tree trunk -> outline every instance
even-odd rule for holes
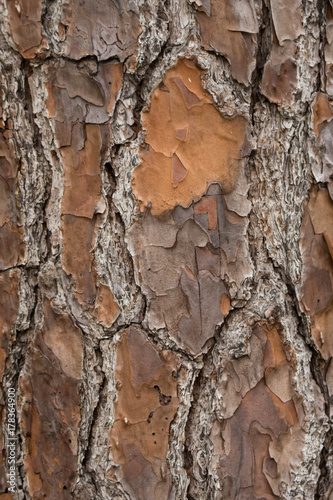
[[[295,0],[163,0],[5,0],[1,7],[0,234],[0,350],[2,435],[0,465],[0,498],[169,500],[184,499],[333,499],[331,403],[333,395],[333,140],[333,12],[331,3]]]

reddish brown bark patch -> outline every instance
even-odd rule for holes
[[[325,78],[326,76],[325,86],[326,92],[331,96],[333,96],[333,11],[332,7],[329,2],[327,5],[326,28],[326,33],[324,50],[325,68]]]
[[[241,497],[259,499],[263,498],[272,500],[280,497],[280,485],[282,481],[290,485],[292,471],[298,466],[304,443],[304,433],[301,428],[303,412],[299,399],[295,391],[293,381],[294,368],[290,354],[286,355],[280,336],[275,328],[264,329],[260,327],[256,327],[250,340],[250,354],[229,363],[226,368],[226,374],[221,376],[221,384],[220,389],[226,414],[232,415],[221,423],[222,451],[219,474],[229,486],[228,498],[233,499]]]
[[[16,202],[16,177],[18,168],[11,142],[6,140],[6,131],[5,134],[0,133],[0,270],[4,270],[23,263],[25,255],[24,233],[20,225],[20,217]]]
[[[83,149],[78,150],[74,147],[61,148],[64,171],[64,193],[62,203],[62,214],[63,256],[64,271],[73,277],[76,291],[76,297],[80,303],[92,306],[95,302],[96,292],[95,276],[92,268],[93,264],[92,252],[95,233],[95,221],[94,214],[101,197],[100,174],[100,154],[102,143],[100,125],[85,125],[86,138]]]
[[[19,310],[19,284],[20,270],[8,270],[0,273],[0,380],[2,381],[4,373],[6,369],[6,361],[10,352],[12,344],[15,339],[15,325]],[[7,482],[7,472],[4,466],[8,457],[8,449],[5,447],[3,430],[6,425],[6,420],[8,413],[6,415],[6,408],[2,407],[0,409],[0,498],[12,498],[11,494],[4,494],[5,490],[9,486]]]
[[[333,251],[333,203],[327,190],[313,187],[310,194],[310,198],[303,217],[301,247],[304,265],[302,292],[303,296],[302,301],[306,310],[312,318],[312,334],[316,344],[324,358],[328,359],[333,356],[333,261],[332,257]]]
[[[227,57],[231,66],[231,73],[234,78],[247,86],[250,82],[251,74],[255,67],[255,57],[256,41],[258,30],[258,25],[254,2],[251,0],[243,0],[239,2],[228,0],[221,2],[218,0],[210,0],[209,5],[209,13],[207,8],[200,8],[200,3],[196,1],[200,9],[196,16],[199,22],[202,42],[203,47],[207,50],[213,50]]]
[[[27,59],[33,59],[35,56],[40,54],[47,46],[46,39],[43,33],[41,18],[42,16],[42,0],[23,0],[19,1],[13,0],[7,0],[8,17],[13,40],[22,56]]]
[[[77,456],[78,434],[81,417],[79,387],[82,374],[83,352],[83,341],[81,332],[67,315],[56,313],[49,303],[45,301],[44,310],[45,318],[42,330],[38,332],[30,346],[25,367],[19,381],[21,395],[21,425],[26,453],[24,465],[28,484],[29,494],[35,499],[46,497],[55,500],[59,498],[67,499],[71,498],[77,474]]]
[[[167,328],[170,335],[180,345],[196,355],[202,352],[208,340],[214,335],[216,326],[221,324],[231,308],[227,286],[224,281],[225,275],[232,276],[235,268],[237,268],[236,282],[240,284],[245,277],[248,264],[244,259],[242,252],[246,219],[228,210],[219,185],[211,185],[204,196],[196,203],[185,209],[179,206],[175,208],[173,214],[167,213],[162,216],[156,217],[147,212],[140,222],[135,223],[128,231],[130,246],[141,288],[148,298],[147,316],[150,329]]]
[[[123,332],[116,350],[116,365],[115,370],[116,384],[118,388],[118,397],[115,407],[115,421],[110,432],[110,442],[112,461],[117,467],[109,470],[108,475],[113,480],[120,480],[127,492],[139,499],[151,499],[157,500],[169,498],[171,487],[171,479],[166,460],[169,439],[170,425],[175,415],[178,406],[177,387],[175,376],[177,365],[177,360],[174,355],[165,351],[160,351],[145,339],[145,335],[137,328],[131,327]]]
[[[304,29],[302,25],[302,4],[301,0],[290,2],[286,0],[279,0],[271,3],[273,24],[274,28],[272,50],[269,58],[265,65],[263,75],[261,86],[262,93],[272,102],[282,105],[291,105],[293,101],[294,95],[297,85],[297,73],[296,54],[297,46],[295,42],[300,35],[304,34]]]
[[[117,97],[122,85],[123,65],[114,61],[97,64],[89,60],[78,64],[65,60],[60,60],[48,67],[46,87],[48,95],[47,102],[47,109],[50,117],[54,118],[56,140],[59,147],[71,146],[76,152],[83,148],[86,136],[85,129],[85,123],[100,124],[108,122],[113,112]]]
[[[64,189],[61,207],[62,223],[63,266],[66,273],[72,276],[75,288],[75,295],[80,304],[90,311],[95,318],[106,327],[110,327],[119,314],[119,309],[111,290],[103,284],[99,284],[94,268],[93,246],[97,231],[96,221],[97,215],[105,210],[101,189],[100,171],[105,151],[110,145],[110,133],[106,124],[114,110],[117,97],[122,84],[122,64],[112,61],[96,65],[95,61],[87,60],[78,65],[66,60],[62,60],[50,65],[47,73],[48,81],[45,85],[48,93],[47,108],[50,117],[54,119],[56,140],[60,147],[63,169],[63,181]]]
[[[70,215],[63,215],[62,220],[63,248],[62,262],[65,272],[73,278],[75,285],[75,296],[81,304],[93,305],[95,300],[96,292],[95,278],[92,272],[92,257],[91,253],[93,245],[95,221],[84,217],[77,217]]]
[[[271,53],[269,59],[265,65],[263,75],[261,86],[262,93],[272,102],[284,105],[291,105],[297,84],[297,69],[295,57],[296,51],[296,45],[290,41],[285,41],[283,48],[275,42],[273,44]]]
[[[274,25],[275,33],[279,43],[281,46],[285,40],[296,40],[300,35],[304,34],[304,29],[302,25],[302,16],[303,12],[301,0],[294,0],[292,3],[288,0],[276,0],[271,3],[272,16]]]
[[[8,350],[13,340],[14,333],[13,329],[16,322],[19,308],[19,300],[18,291],[20,271],[16,270],[10,270],[5,272],[0,273],[0,379],[2,379],[5,368],[5,361],[8,354]]]
[[[79,151],[72,147],[61,148],[61,152],[64,170],[64,193],[62,203],[62,213],[65,214],[92,219],[96,210],[97,205],[100,200],[101,196],[100,165],[101,161],[100,154],[102,143],[100,129],[100,125],[92,125],[90,124],[85,126],[86,138],[83,149]]]
[[[23,240],[23,232],[22,228],[15,227],[10,223],[5,223],[0,229],[0,270],[4,270],[16,266],[24,261],[25,251],[25,244]]]
[[[137,53],[138,43],[138,38],[141,32],[141,27],[139,19],[138,11],[132,2],[128,1],[106,3],[101,0],[87,0],[83,3],[78,0],[71,0],[67,6],[63,9],[62,25],[67,27],[64,45],[66,56],[77,60],[87,56],[95,55],[100,60],[105,60],[113,57],[117,57],[123,61],[128,57]]]

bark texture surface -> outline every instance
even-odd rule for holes
[[[230,500],[316,499],[333,500],[333,432],[331,416],[333,388],[333,6],[328,0],[80,0],[2,0],[0,7],[0,406],[1,418],[0,499]],[[10,492],[8,480],[8,395],[11,387],[16,390],[16,488]]]

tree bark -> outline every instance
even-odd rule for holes
[[[333,63],[332,6],[330,1],[244,0],[109,0],[2,0],[0,15],[0,106],[0,329],[1,415],[0,498],[175,500],[180,499],[333,499],[331,402],[333,395],[333,151]]]

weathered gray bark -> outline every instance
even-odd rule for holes
[[[247,0],[135,0],[117,1],[3,0],[0,12],[1,119],[0,124],[0,355],[2,430],[0,498],[97,499],[331,499],[333,494],[332,435],[330,408],[333,392],[333,290],[332,116],[332,5],[327,1]],[[10,388],[16,389],[16,463],[14,487],[9,482]]]

